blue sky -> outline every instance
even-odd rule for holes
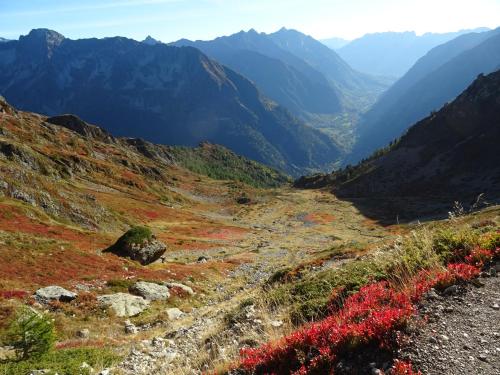
[[[211,39],[215,37],[253,28],[259,31],[272,32],[284,26],[297,29],[319,39],[334,36],[352,39],[368,32],[413,30],[420,34],[426,32],[443,32],[482,26],[493,28],[500,25],[500,0],[337,0],[85,0],[0,0],[0,36],[15,39],[35,28],[48,28],[56,30],[70,38],[101,37],[119,35],[141,40],[148,34],[165,42],[173,41],[183,37],[191,39]]]

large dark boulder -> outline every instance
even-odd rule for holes
[[[160,241],[158,241],[149,228],[145,227],[137,226],[132,228],[119,238],[116,243],[104,251],[113,253],[119,256],[126,257],[139,262],[144,265],[150,264],[160,258],[165,252],[167,248],[165,244]]]

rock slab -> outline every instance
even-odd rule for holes
[[[74,300],[77,296],[77,294],[63,288],[59,286],[48,286],[43,288],[39,289],[35,292],[35,298],[38,302],[43,303],[47,303],[55,300],[63,302],[68,302]]]
[[[98,303],[103,307],[107,307],[113,310],[116,315],[120,317],[129,317],[138,315],[149,307],[149,301],[148,301],[141,297],[125,293],[115,293],[117,294],[103,295],[98,297]]]
[[[139,296],[140,296],[149,301],[163,300],[167,300],[170,296],[169,290],[168,286],[161,285],[154,283],[140,281],[136,283],[130,287],[130,292]]]

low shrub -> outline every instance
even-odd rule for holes
[[[26,360],[32,358],[37,358],[49,352],[52,348],[55,341],[54,325],[52,319],[48,316],[38,312],[31,308],[22,306],[17,312],[16,316],[8,328],[3,340],[5,345],[13,348],[17,355],[18,359]]]
[[[372,345],[376,345],[382,348],[389,348],[396,345],[397,332],[404,329],[416,310],[415,305],[429,289],[442,283],[466,281],[476,277],[480,271],[477,267],[463,263],[452,263],[443,271],[431,272],[423,270],[415,276],[403,287],[384,281],[375,282],[361,287],[359,291],[346,298],[342,307],[321,321],[302,328],[274,344],[267,344],[258,348],[242,348],[240,366],[243,370],[259,374],[276,373],[314,374],[321,373],[331,373],[342,355]],[[416,374],[409,363],[396,362],[394,368],[396,374]]]

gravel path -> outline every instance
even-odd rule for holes
[[[479,287],[471,285],[457,289],[454,295],[445,297],[437,296],[423,305],[421,314],[428,316],[429,321],[412,336],[410,341],[402,351],[401,357],[412,361],[415,367],[425,375],[500,375],[500,277],[478,279],[485,286]]]

